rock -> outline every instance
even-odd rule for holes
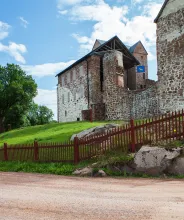
[[[176,158],[173,162],[172,164],[168,169],[168,173],[174,175],[184,175],[184,157],[178,157],[180,158]]]
[[[94,177],[106,177],[108,175],[102,170],[100,170],[94,174]]]
[[[74,139],[77,135],[78,134],[73,134],[71,138],[71,141],[74,141]]]
[[[146,173],[152,175],[157,175],[161,174],[171,166],[173,160],[179,156],[180,156],[181,152],[181,148],[171,149],[172,150],[167,150],[163,148],[146,146],[143,146],[135,155],[134,162],[136,166],[136,172],[141,172]]]
[[[92,176],[93,170],[91,167],[84,167],[86,168],[78,169],[72,173],[74,174],[72,175],[80,176],[84,176],[82,177],[87,176]]]
[[[94,163],[90,166],[93,168],[97,168],[99,165],[99,163],[97,162],[95,163]]]
[[[77,134],[72,135],[71,139],[69,140],[74,141],[74,139],[76,136],[80,139],[85,137],[89,137],[95,135],[104,134],[108,131],[119,126],[120,125],[114,124],[105,124],[107,125],[103,125],[88,129],[81,132]]]

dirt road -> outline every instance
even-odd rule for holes
[[[184,181],[174,180],[133,179],[117,179],[107,178],[101,179],[66,177],[50,175],[29,174],[17,173],[0,173],[0,220],[38,220],[42,219],[47,220],[103,220],[120,220],[124,219],[129,220],[162,220],[177,219],[184,220]]]

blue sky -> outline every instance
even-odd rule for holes
[[[141,40],[149,54],[149,78],[156,80],[157,76],[156,51],[156,26],[153,21],[165,0],[26,0],[1,0],[0,13],[0,65],[6,65],[6,63],[13,63],[21,65],[23,69],[35,79],[38,85],[38,96],[34,99],[37,103],[46,105],[54,111],[56,118],[57,106],[56,87],[57,81],[56,74],[76,60],[90,51],[96,38],[103,40],[107,40],[116,35],[126,44],[131,46],[138,41]]]

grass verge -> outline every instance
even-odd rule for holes
[[[86,161],[82,162],[77,165],[72,164],[52,163],[41,163],[21,162],[0,162],[0,171],[3,172],[19,172],[32,173],[51,174],[68,176],[72,176],[73,171],[74,171],[78,168],[86,167],[87,166],[92,163],[92,159],[91,161]],[[155,177],[145,174],[130,174],[112,171],[106,168],[102,168],[102,170],[104,170],[108,176],[114,177],[129,178],[164,178],[161,176],[155,176]],[[178,175],[176,176],[167,176],[168,179],[176,178],[177,179],[184,179],[184,175]]]

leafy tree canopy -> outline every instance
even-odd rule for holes
[[[30,123],[31,126],[37,125],[41,125],[49,123],[53,121],[53,117],[54,115],[51,109],[50,109],[45,106],[40,106],[36,104],[33,101],[30,106],[29,111],[27,113],[27,118]]]
[[[13,124],[13,127],[18,127],[21,123],[20,121],[25,113],[28,109],[30,104],[37,93],[37,85],[33,79],[32,76],[26,75],[26,74],[20,67],[20,66],[12,64],[7,64],[7,66],[1,66],[0,64],[0,127],[1,127],[6,123],[4,122],[8,123]]]

